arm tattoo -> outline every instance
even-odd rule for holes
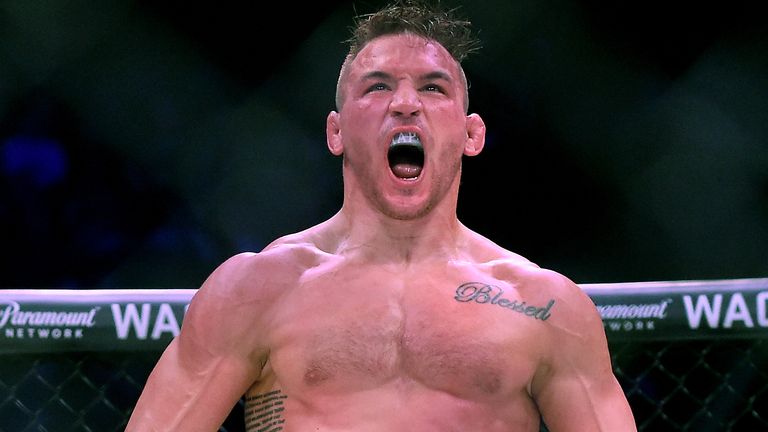
[[[279,390],[269,392],[246,397],[245,402],[245,421],[246,431],[251,432],[273,432],[282,431],[285,421],[283,417],[284,405],[284,400],[287,397]]]
[[[520,313],[531,318],[546,321],[551,315],[551,311],[556,301],[551,299],[546,306],[539,307],[531,305],[527,305],[526,301],[510,300],[503,297],[504,292],[501,288],[491,285],[478,282],[466,282],[459,286],[456,290],[455,300],[466,303],[470,302],[493,305]]]

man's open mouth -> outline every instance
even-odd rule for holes
[[[414,179],[418,177],[423,167],[424,161],[424,151],[419,136],[413,132],[397,133],[393,138],[388,151],[388,159],[391,170],[396,177],[403,179]]]

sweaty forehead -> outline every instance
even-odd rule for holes
[[[383,35],[368,43],[358,54],[352,63],[350,72],[363,74],[373,70],[389,70],[396,71],[400,70],[417,73],[430,72],[437,70],[441,70],[456,78],[458,73],[458,64],[443,46],[433,41],[412,34]]]

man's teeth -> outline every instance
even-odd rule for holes
[[[391,146],[399,145],[402,144],[421,145],[420,139],[416,133],[412,132],[402,132],[404,133],[399,133],[394,136],[391,143]]]
[[[418,178],[423,168],[424,162],[424,152],[422,144],[418,135],[413,132],[402,132],[395,135],[392,139],[387,155],[392,173],[396,176],[402,179],[414,179]]]

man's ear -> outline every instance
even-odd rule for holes
[[[474,156],[480,153],[484,146],[486,129],[483,119],[477,114],[471,114],[467,116],[467,139],[464,148],[464,154],[468,156]]]
[[[339,121],[340,119],[340,114],[335,111],[331,111],[327,116],[326,127],[327,147],[334,156],[339,156],[343,154],[343,148],[342,139]]]

